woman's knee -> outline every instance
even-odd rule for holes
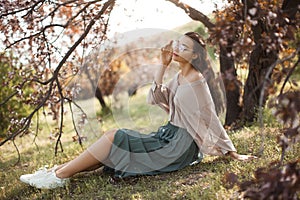
[[[108,138],[111,142],[113,142],[115,134],[116,134],[117,130],[118,129],[115,129],[108,131],[105,133],[104,132],[104,136]]]

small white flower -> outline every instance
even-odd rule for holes
[[[254,26],[256,26],[258,23],[258,21],[256,20],[250,20],[251,24]]]
[[[254,7],[250,9],[249,10],[249,14],[253,16],[256,14],[257,10],[258,9]]]
[[[273,12],[269,11],[268,13],[269,17],[274,18],[278,17],[277,16],[277,14]]]

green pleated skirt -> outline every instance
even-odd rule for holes
[[[148,134],[142,134],[136,131],[125,129],[120,129],[116,132],[111,150],[107,160],[104,164],[107,166],[103,170],[113,173],[115,177],[123,178],[125,177],[139,175],[152,175],[179,170],[193,163],[197,163],[201,161],[204,155],[199,150],[195,142],[186,129],[175,126],[168,122],[166,125],[162,126],[155,132]]]

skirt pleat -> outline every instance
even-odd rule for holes
[[[119,129],[116,133],[110,153],[106,162],[104,163],[106,166],[104,171],[108,171],[114,173],[114,176],[121,178],[138,175],[152,175],[179,170],[187,166],[196,161],[199,162],[202,160],[203,156],[190,134],[185,129],[175,126],[168,122],[166,125],[162,126],[155,132],[148,134],[142,134],[136,131],[127,129]]]

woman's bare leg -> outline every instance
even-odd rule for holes
[[[89,171],[92,171],[97,169],[103,166],[103,164],[101,163],[99,163],[95,165],[90,167],[91,168],[88,168],[81,172]],[[56,171],[67,165],[69,162],[62,164],[56,167],[55,170]],[[47,171],[50,171],[54,168],[52,168]]]
[[[88,169],[94,168],[96,166],[100,166],[101,162],[105,161],[108,156],[109,155],[116,130],[113,130],[106,133],[98,140],[87,150],[84,151],[84,152],[74,159],[63,165],[59,166],[56,172],[57,177],[62,178],[66,178],[70,177],[79,172],[85,171]]]

